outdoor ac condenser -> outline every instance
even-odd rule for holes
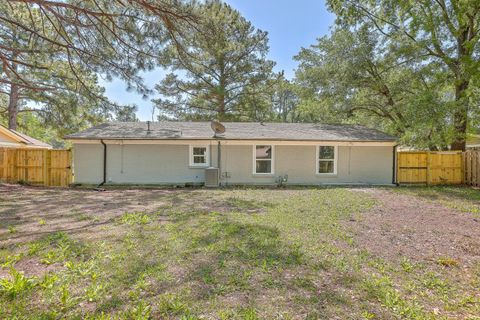
[[[219,185],[219,170],[218,168],[210,167],[205,169],[205,186],[208,187],[218,187]]]

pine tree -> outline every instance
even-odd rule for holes
[[[186,119],[206,119],[217,118],[221,120],[238,119],[248,117],[249,112],[242,109],[242,101],[248,100],[251,105],[255,105],[255,97],[265,89],[265,85],[272,76],[272,70],[274,63],[266,58],[268,51],[268,40],[267,33],[256,29],[237,11],[228,5],[220,1],[209,1],[196,5],[193,11],[195,16],[199,18],[199,30],[193,33],[181,32],[183,36],[170,44],[167,55],[160,62],[171,71],[156,87],[157,92],[162,96],[154,101],[163,115]]]

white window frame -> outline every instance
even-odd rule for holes
[[[315,158],[316,164],[316,175],[323,176],[333,176],[337,175],[338,152],[338,146],[336,145],[331,145],[325,144],[327,145],[317,145],[316,148]],[[332,159],[320,159],[320,147],[334,147],[334,157],[333,161],[334,169],[333,173],[320,173],[319,170],[320,164],[319,166],[320,161],[332,161]]]
[[[253,156],[252,171],[253,175],[262,176],[270,176],[275,174],[275,165],[274,167],[275,159],[275,146],[270,144],[254,144],[252,150]],[[271,162],[271,172],[269,173],[257,173],[256,170],[256,160],[257,162],[256,153],[256,147],[258,146],[270,146],[272,149],[272,156],[270,160]],[[265,161],[269,161],[267,160],[262,160]]]
[[[210,154],[209,145],[190,145],[189,148],[189,166],[191,167],[202,168],[209,167],[210,159]],[[193,150],[195,148],[204,148],[206,149],[205,154],[205,163],[194,163],[194,159]]]

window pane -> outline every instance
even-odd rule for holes
[[[193,159],[195,164],[205,164],[206,162],[206,158],[203,156],[194,156]]]
[[[194,147],[193,150],[193,154],[196,155],[205,155],[206,153],[206,148],[204,147]]]
[[[271,173],[271,161],[269,160],[257,160],[256,163],[256,173]]]
[[[272,146],[256,146],[256,159],[271,159],[272,157]]]
[[[329,160],[325,161],[319,161],[319,173],[334,173],[334,161],[330,161]]]
[[[319,159],[334,159],[335,152],[334,151],[334,146],[321,146],[319,149]]]

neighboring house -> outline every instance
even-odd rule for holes
[[[205,172],[208,167],[220,167],[220,184],[268,185],[277,183],[278,178],[288,175],[287,184],[317,185],[322,184],[392,184],[395,180],[395,138],[379,131],[356,125],[329,125],[305,123],[247,123],[233,122],[224,124],[226,130],[224,134],[215,136],[209,122],[131,122],[127,123],[106,123],[66,137],[73,142],[75,182],[85,184],[109,183],[114,184],[201,184],[205,182]]]
[[[33,138],[21,133],[14,130],[9,129],[1,125],[0,126],[0,148],[6,148],[4,147],[13,148],[33,148],[52,149],[52,146],[48,144]]]

